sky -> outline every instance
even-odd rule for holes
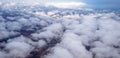
[[[76,2],[76,4],[79,3],[86,4],[88,6],[98,8],[120,8],[119,3],[120,5],[120,0],[24,0],[25,3],[26,2],[30,3],[33,2],[46,3],[55,3],[53,4],[58,3],[67,3],[65,4],[69,3],[70,4],[72,2]],[[22,2],[23,0],[0,0],[0,1],[5,2]]]

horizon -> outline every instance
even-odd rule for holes
[[[100,9],[105,8],[111,8],[112,9],[113,8],[118,9],[116,8],[120,8],[119,6],[120,2],[120,1],[116,0],[107,0],[109,1],[105,0],[106,1],[102,0],[99,0],[101,1],[97,0],[92,1],[90,0],[26,0],[22,1],[18,0],[0,0],[2,2],[6,2],[4,3],[9,2],[15,2],[19,3],[23,2],[27,3],[31,3],[31,4],[36,2],[42,4],[50,4],[54,5],[52,4],[56,5],[54,4],[59,5],[57,4],[62,5],[64,5],[61,3],[64,3],[65,7],[67,5],[71,5],[71,4],[72,3],[74,2],[74,4],[72,4],[73,5],[79,4],[79,6],[89,7],[94,8],[102,8]],[[63,1],[64,1],[65,2],[63,2]]]

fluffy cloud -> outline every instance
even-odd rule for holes
[[[5,58],[42,58],[40,57],[47,58],[120,58],[120,44],[120,19],[119,14],[114,12],[109,12],[105,13],[104,11],[98,12],[94,12],[94,10],[90,11],[85,10],[65,9],[55,8],[53,7],[52,9],[48,7],[39,5],[37,5],[31,8],[31,6],[29,5],[19,5],[15,6],[9,6],[9,8],[5,8],[2,6],[0,6],[1,10],[0,11],[0,57]],[[30,12],[22,10],[25,9],[30,11]],[[71,3],[70,5],[74,4],[75,3]],[[76,6],[80,4],[75,4]],[[112,54],[111,52],[112,50]]]
[[[9,55],[8,53],[9,57],[11,57],[15,58],[19,57],[23,58],[27,56],[30,52],[32,50],[30,45],[26,43],[22,42],[11,42],[7,44],[5,49],[9,51]]]

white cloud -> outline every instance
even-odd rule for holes
[[[57,1],[57,3],[53,2],[49,3],[51,2],[47,3],[44,4],[47,6],[54,6],[60,8],[71,8],[82,7],[86,5],[85,3],[81,2],[67,2],[69,3],[62,2],[58,3]]]
[[[95,56],[94,58],[112,58],[110,57],[116,58],[120,58],[119,50],[120,46],[120,24],[119,20],[120,17],[114,13],[102,13],[90,14],[90,13],[86,15],[82,14],[79,12],[75,10],[71,11],[72,10],[62,10],[62,11],[58,9],[55,10],[51,9],[52,11],[45,13],[47,12],[43,9],[45,8],[37,7],[35,9],[36,11],[31,14],[33,10],[33,9],[30,8],[31,9],[31,13],[23,12],[20,13],[20,10],[22,10],[25,8],[19,9],[18,13],[21,15],[16,15],[17,12],[14,11],[17,11],[12,9],[7,15],[2,11],[0,11],[0,41],[4,41],[2,42],[0,42],[0,57],[3,58],[26,58],[26,56],[29,56],[31,51],[35,51],[40,52],[37,50],[42,49],[48,47],[47,52],[51,51],[50,52],[49,54],[48,52],[46,56],[45,54],[45,58],[93,58],[93,56]],[[71,6],[85,6],[85,4],[76,4],[71,2],[71,3],[64,4],[66,3],[51,4],[55,5],[56,7],[65,8],[67,7],[68,8]],[[54,15],[53,14],[60,17],[59,19],[50,18],[52,17],[49,15]],[[56,46],[53,47],[49,46],[52,44]],[[14,35],[20,34],[20,36],[16,36]],[[39,9],[44,11],[39,12]],[[34,30],[32,34],[31,30]],[[14,30],[18,30],[19,31],[14,31]],[[13,5],[14,7],[14,4],[10,4]],[[28,10],[29,8],[29,7],[27,8]],[[4,11],[8,12],[5,10],[4,10]],[[57,44],[57,45],[54,44],[58,43]],[[43,53],[42,56],[44,56]],[[58,41],[61,40],[60,42]],[[47,51],[42,51],[45,52]],[[10,53],[5,53],[8,52]],[[11,13],[12,11],[12,15]],[[112,54],[111,52],[112,50]]]
[[[18,57],[22,58],[26,57],[30,52],[32,50],[30,45],[26,43],[22,42],[11,42],[6,45],[6,49],[10,52],[9,55],[10,57],[17,58],[17,57],[20,58]]]
[[[50,54],[45,56],[45,58],[74,58],[72,54],[66,49],[58,46],[57,46],[53,48],[51,52],[53,53]]]

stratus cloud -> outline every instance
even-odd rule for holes
[[[60,8],[73,8],[86,6],[86,3],[80,2],[74,2],[62,3],[56,3],[52,2],[51,4],[50,2],[45,4],[47,6],[54,6]]]

